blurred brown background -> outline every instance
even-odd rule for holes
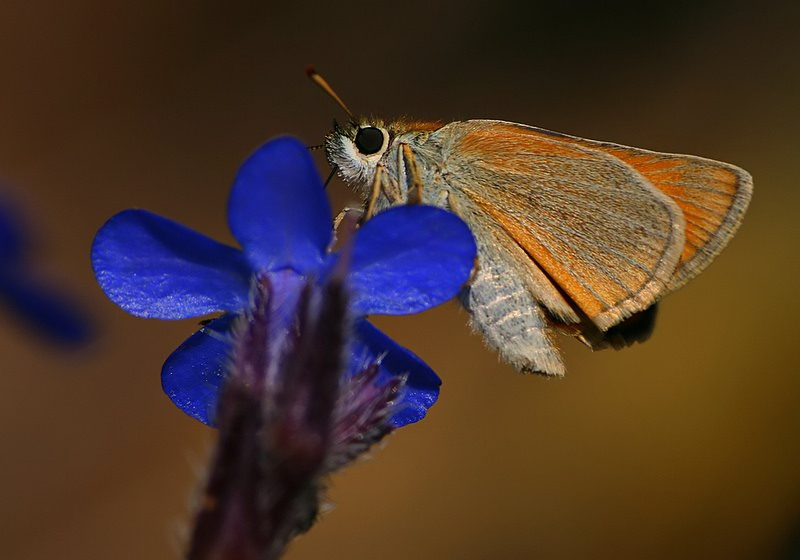
[[[441,399],[426,421],[396,433],[384,449],[332,479],[330,497],[337,507],[289,550],[288,559],[523,558],[788,558],[791,538],[800,538],[800,372],[796,331],[800,188],[799,184],[800,12],[795,2],[573,2],[261,2],[52,1],[0,3],[0,173],[36,228],[40,272],[76,296],[94,314],[101,336],[83,353],[48,350],[0,314],[0,559],[174,559],[181,550],[191,495],[214,433],[176,410],[159,389],[162,360],[196,327],[196,321],[162,322],[132,318],[108,302],[94,283],[87,256],[94,233],[111,214],[128,207],[145,207],[230,242],[223,208],[235,169],[251,150],[272,135],[289,132],[319,144],[338,110],[302,73],[312,61],[355,111],[436,119],[499,118],[651,149],[692,153],[736,163],[754,174],[756,194],[739,235],[705,274],[665,301],[653,339],[628,351],[592,353],[573,341],[563,341],[570,373],[562,381],[520,376],[496,360],[466,328],[466,315],[453,303],[418,317],[379,319],[377,323],[427,360],[445,380]],[[353,199],[339,182],[333,183],[336,208]]]

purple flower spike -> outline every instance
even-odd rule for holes
[[[326,477],[364,452],[394,429],[389,420],[404,381],[399,377],[380,384],[376,362],[344,379],[347,340],[352,328],[344,275],[334,275],[323,287],[308,279],[300,288],[295,309],[276,314],[275,297],[280,297],[283,287],[274,285],[266,275],[257,279],[251,308],[236,322],[231,335],[232,350],[227,379],[222,388],[218,411],[219,439],[202,503],[197,515],[187,556],[188,560],[207,560],[223,558],[262,560],[277,559],[293,537],[308,530],[315,520]],[[275,323],[291,326],[282,336],[275,336]]]

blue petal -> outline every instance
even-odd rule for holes
[[[308,149],[292,137],[282,137],[264,144],[243,164],[238,173],[229,199],[228,218],[231,230],[242,246],[253,267],[260,272],[289,267],[301,273],[318,268],[332,236],[331,211],[323,186]]]
[[[392,426],[399,427],[419,421],[425,416],[427,411],[437,400],[441,381],[437,375],[419,358],[409,350],[399,345],[364,319],[356,322],[352,348],[352,354],[355,360],[352,370],[357,371],[380,359],[380,368],[379,381],[384,382],[394,377],[408,375],[404,394],[397,407],[397,411],[392,418]]]
[[[88,317],[78,306],[64,295],[57,292],[51,287],[39,283],[21,271],[9,268],[0,271],[0,301],[13,311],[20,320],[51,341],[67,345],[79,345],[88,341],[92,330]]]
[[[221,310],[237,310],[247,305],[251,272],[242,252],[219,243],[177,223],[144,210],[126,210],[112,217],[97,234],[92,249],[92,264],[99,284],[110,299],[131,314],[149,318],[172,319],[195,317]]]
[[[227,314],[212,321],[195,333],[182,344],[168,358],[162,367],[162,388],[176,406],[189,415],[205,424],[213,426],[220,389],[225,377],[226,365],[230,350],[229,337],[230,328],[235,318],[235,314]]]
[[[19,260],[27,243],[24,224],[22,219],[11,205],[6,200],[0,200],[0,262],[5,266],[13,261]]]
[[[466,224],[453,214],[433,206],[400,206],[382,212],[364,224],[356,236],[353,249],[350,282],[354,297],[353,308],[358,314],[405,314],[416,313],[440,304],[456,295],[467,281],[476,257],[476,244]]]

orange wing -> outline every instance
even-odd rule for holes
[[[602,150],[620,159],[638,171],[654,186],[673,200],[682,211],[686,222],[685,241],[677,269],[669,286],[670,290],[677,289],[705,269],[727,244],[738,228],[752,195],[752,179],[749,173],[736,166],[696,156],[665,154],[607,143],[576,139],[582,145]]]
[[[581,311],[603,331],[645,308],[698,273],[722,249],[739,224],[752,187],[747,173],[732,166],[690,156],[675,156],[580,139],[517,124],[498,121],[465,121],[445,126],[436,135],[446,132],[449,142],[443,142],[445,180],[457,196],[461,194],[503,227]],[[469,217],[468,222],[482,219],[478,215]]]

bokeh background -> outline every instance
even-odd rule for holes
[[[78,351],[50,347],[5,312],[0,318],[0,558],[18,559],[179,559],[189,516],[189,502],[215,433],[180,413],[160,391],[159,372],[164,358],[197,327],[195,321],[162,322],[132,318],[113,306],[95,286],[87,255],[95,231],[111,214],[129,207],[149,208],[230,243],[223,208],[236,167],[262,140],[286,132],[319,144],[339,109],[303,76],[306,64],[314,62],[356,112],[435,119],[498,118],[656,150],[693,153],[736,163],[754,174],[756,194],[739,234],[707,272],[664,302],[653,339],[626,351],[591,353],[573,340],[562,341],[570,373],[561,381],[524,376],[501,364],[466,327],[466,315],[453,303],[417,317],[378,319],[378,324],[427,360],[445,379],[441,399],[424,422],[396,433],[381,451],[332,478],[329,499],[335,506],[310,533],[292,544],[287,559],[682,558],[796,558],[800,527],[800,370],[797,356],[800,122],[800,9],[790,1],[552,2],[293,2],[125,1],[11,2],[0,3],[0,170],[4,192],[16,201],[37,237],[32,267],[56,288],[70,294],[95,321],[95,342]],[[355,200],[337,180],[330,186],[336,208]]]

